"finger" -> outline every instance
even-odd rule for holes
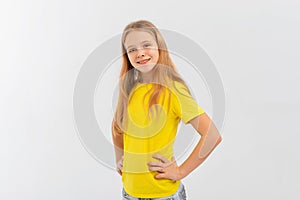
[[[163,156],[156,154],[155,153],[152,157],[159,160],[164,163],[168,163],[169,161]]]
[[[117,169],[118,175],[119,173],[122,177],[122,171],[119,169]]]
[[[155,178],[158,179],[166,178],[166,177],[165,173],[161,173],[157,175],[155,175]]]
[[[119,160],[118,163],[118,164],[123,165],[123,160]]]
[[[123,166],[123,162],[119,162],[118,165]]]
[[[148,165],[154,167],[163,167],[163,163],[159,162],[148,162]]]
[[[149,167],[149,171],[156,171],[162,173],[164,172],[164,168],[160,167]]]
[[[118,163],[117,166],[117,168],[122,170],[123,164],[122,163]]]
[[[176,163],[177,164],[176,160],[174,156],[172,156],[171,160],[171,164]]]
[[[174,156],[173,155],[171,159],[173,163],[174,162],[176,161]]]
[[[120,170],[122,170],[122,166],[118,166],[116,167]]]
[[[122,162],[119,161],[117,164],[118,166],[123,164],[122,163]]]

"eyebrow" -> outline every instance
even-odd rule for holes
[[[143,41],[142,40],[141,45],[143,43],[150,42],[151,44],[151,41],[147,40]],[[130,48],[131,47],[135,45],[129,45],[126,49]]]

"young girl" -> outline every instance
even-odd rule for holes
[[[122,35],[122,67],[120,72],[119,91],[119,97],[117,106],[112,124],[112,135],[115,148],[115,154],[118,172],[122,177],[123,188],[122,193],[123,199],[135,200],[142,199],[170,199],[181,200],[186,199],[185,188],[181,180],[189,174],[204,161],[213,150],[222,140],[220,134],[211,120],[193,98],[187,85],[178,73],[169,55],[166,44],[159,30],[149,21],[141,20],[127,24]],[[186,124],[190,123],[201,136],[201,138],[193,151],[182,165],[178,166],[174,157],[173,147],[176,136],[178,124],[181,120]]]

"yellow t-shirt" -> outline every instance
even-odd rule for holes
[[[160,94],[159,103],[151,107],[149,111],[154,111],[148,118],[148,104],[151,94],[145,94],[153,87],[153,83],[145,84],[138,83],[132,90],[129,100],[127,112],[128,116],[127,125],[124,135],[124,157],[122,173],[122,179],[124,190],[130,195],[137,198],[160,198],[172,195],[179,189],[180,182],[167,179],[155,179],[155,175],[159,172],[150,172],[147,163],[151,161],[160,162],[152,157],[153,154],[159,154],[165,157],[170,161],[174,153],[173,147],[177,131],[178,124],[182,118],[185,124],[200,114],[205,113],[202,109],[187,91],[184,85],[176,81],[175,86],[182,93],[180,93],[172,87],[167,90],[163,102],[163,95]],[[155,112],[155,107],[162,109],[160,113]],[[170,97],[171,99],[170,104],[168,104]],[[145,95],[145,101],[142,100]]]

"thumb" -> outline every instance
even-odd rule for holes
[[[164,173],[160,173],[160,174],[155,175],[155,178],[158,179],[165,178],[165,177]]]
[[[172,156],[171,161],[175,163],[176,163],[176,160],[174,156]]]

